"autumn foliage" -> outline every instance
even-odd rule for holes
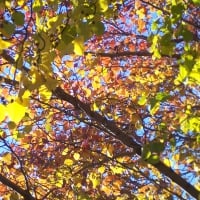
[[[200,187],[199,173],[200,121],[200,0],[194,0],[98,0],[94,1],[86,0],[23,0],[15,1],[0,0],[0,155],[0,197],[5,200],[20,200],[97,199],[114,199],[118,200],[139,199],[198,199]]]

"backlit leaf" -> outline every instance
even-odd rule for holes
[[[99,4],[100,7],[102,12],[106,12],[108,8],[108,1],[106,0],[98,0]]]
[[[13,44],[11,42],[3,40],[0,36],[0,54],[2,51],[3,50],[12,46]]]
[[[6,116],[6,107],[0,104],[0,122],[4,120]]]
[[[79,160],[80,156],[80,154],[79,153],[75,153],[73,156],[75,160]]]
[[[1,158],[1,159],[5,164],[10,165],[12,162],[12,158],[11,153],[5,153]]]
[[[47,85],[42,85],[41,87],[40,85],[39,92],[39,93],[41,101],[47,102],[51,99],[52,93],[46,86]]]
[[[77,38],[73,41],[74,47],[74,53],[79,56],[82,56],[84,53],[84,42],[83,37],[79,37]]]
[[[68,166],[72,166],[73,164],[73,160],[71,159],[65,159],[64,164]]]
[[[7,114],[10,120],[17,124],[19,123],[24,116],[27,110],[27,108],[19,103],[15,101],[16,102],[10,103],[7,105]]]

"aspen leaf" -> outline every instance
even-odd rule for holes
[[[102,12],[106,12],[108,9],[108,1],[106,0],[99,0],[99,4],[101,11]]]
[[[99,110],[97,104],[95,103],[93,103],[92,106],[93,111],[98,111]]]
[[[46,103],[49,102],[49,101],[51,97],[52,93],[46,86],[47,85],[41,85],[39,89],[40,100],[46,102]]]
[[[150,114],[153,115],[159,110],[160,106],[160,102],[154,101],[153,99],[153,103],[151,102]]]
[[[124,168],[117,166],[110,166],[110,168],[114,174],[121,174],[126,170]]]
[[[146,96],[141,96],[138,102],[138,104],[142,106],[143,105],[145,105],[146,101],[147,101]]]
[[[21,12],[14,12],[12,15],[13,20],[16,25],[21,26],[24,24],[24,17],[25,17],[23,13]]]
[[[79,37],[77,38],[73,41],[74,47],[74,53],[79,56],[82,56],[84,53],[84,42],[83,37]]]
[[[2,40],[1,36],[0,39],[0,54],[2,51],[3,50],[12,46],[13,44],[12,43],[8,41]]]
[[[7,105],[7,113],[10,120],[11,121],[12,121],[17,124],[19,123],[24,116],[26,112],[27,108],[15,101],[16,102],[11,103]]]
[[[10,121],[9,123],[8,121],[8,128],[12,130],[13,128],[14,130],[16,126],[15,122]]]
[[[89,178],[91,181],[93,185],[93,188],[96,188],[100,183],[100,179],[98,175],[94,173],[91,173],[89,177]]]
[[[71,159],[65,159],[64,164],[68,166],[72,166],[73,164],[73,160]]]
[[[105,171],[105,166],[102,166],[98,168],[98,172],[101,174],[103,174]]]
[[[42,6],[43,5],[42,0],[35,0],[33,4],[33,11],[35,11],[36,12],[40,10]]]
[[[64,149],[62,153],[62,155],[67,155],[67,154],[69,150],[68,146],[67,148]]]
[[[111,145],[109,145],[107,149],[107,156],[109,157],[113,157],[114,147]]]
[[[10,165],[12,162],[12,157],[10,153],[5,153],[2,158],[3,161],[8,165]]]
[[[74,153],[73,157],[74,157],[75,160],[79,160],[80,156],[80,154],[78,153]]]
[[[164,158],[163,162],[167,167],[171,167],[171,164],[169,159],[168,158]]]
[[[59,188],[61,188],[63,185],[63,179],[59,179],[56,183],[55,185]]]
[[[0,104],[0,122],[4,120],[6,115],[6,107]]]
[[[151,152],[150,149],[148,145],[144,145],[143,149],[142,150],[142,157],[145,161],[147,159],[151,156]]]
[[[158,154],[152,154],[147,160],[148,163],[152,164],[156,164],[160,161],[159,156]]]
[[[11,37],[15,30],[15,25],[14,24],[7,21],[5,21],[2,23],[3,29],[1,28],[0,30],[3,35],[8,38]]]

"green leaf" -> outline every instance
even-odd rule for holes
[[[184,27],[180,33],[183,37],[183,38],[186,42],[190,42],[193,38],[193,36],[192,32],[191,32],[185,28]]]
[[[77,24],[76,29],[78,34],[83,36],[84,37],[84,41],[86,41],[92,36],[91,29],[91,25],[90,25],[86,22],[82,22],[81,20],[81,22]]]
[[[74,39],[77,33],[76,32],[76,28],[74,26],[70,27],[67,26],[63,31],[61,34],[61,40],[67,45],[71,43]]]
[[[150,101],[150,114],[153,115],[157,112],[160,107],[160,100],[159,102],[156,98],[152,98]]]
[[[43,5],[42,0],[34,0],[33,7],[33,11],[36,12],[40,11]]]
[[[141,96],[139,100],[138,99],[138,104],[142,106],[143,105],[145,105],[147,101],[146,96]]]
[[[57,85],[58,85],[58,81],[57,80],[50,77],[48,77],[47,76],[45,85],[48,89],[48,90],[52,91],[55,90]]]
[[[15,25],[7,21],[4,21],[2,24],[2,28],[0,30],[3,35],[8,38],[10,38],[14,32],[15,30]]]
[[[151,152],[148,144],[146,146],[145,144],[142,150],[142,157],[145,161],[147,159],[151,156]]]
[[[200,0],[192,0],[194,4],[199,5],[200,5]]]
[[[104,24],[102,22],[98,21],[94,21],[94,22],[91,27],[92,30],[94,34],[98,35],[102,35],[104,33],[105,29]]]
[[[49,90],[46,85],[41,85],[39,89],[39,92],[40,100],[46,103],[50,101],[48,100],[50,100],[52,95],[52,91]]]
[[[21,12],[15,12],[12,14],[12,18],[15,24],[19,26],[22,26],[24,23],[24,17],[25,17],[23,13]]]
[[[168,93],[163,92],[159,92],[158,94],[157,92],[155,99],[162,102],[167,100],[170,96]]]
[[[160,142],[153,142],[149,144],[150,148],[150,150],[151,152],[160,153],[164,150],[164,143]]]
[[[185,9],[183,4],[181,3],[176,4],[178,5],[173,5],[171,9],[171,11],[173,15],[182,15],[184,11],[184,9]]]
[[[8,128],[11,130],[16,128],[16,123],[12,121],[11,121],[9,122],[8,123]]]
[[[156,164],[160,162],[160,159],[158,154],[152,154],[147,160],[148,163],[152,164]]]

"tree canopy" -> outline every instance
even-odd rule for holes
[[[135,199],[198,199],[200,187],[200,153],[200,34],[200,0],[33,0],[0,0],[0,141],[0,197],[5,200],[44,200],[69,199],[76,200],[114,199],[118,200]]]

